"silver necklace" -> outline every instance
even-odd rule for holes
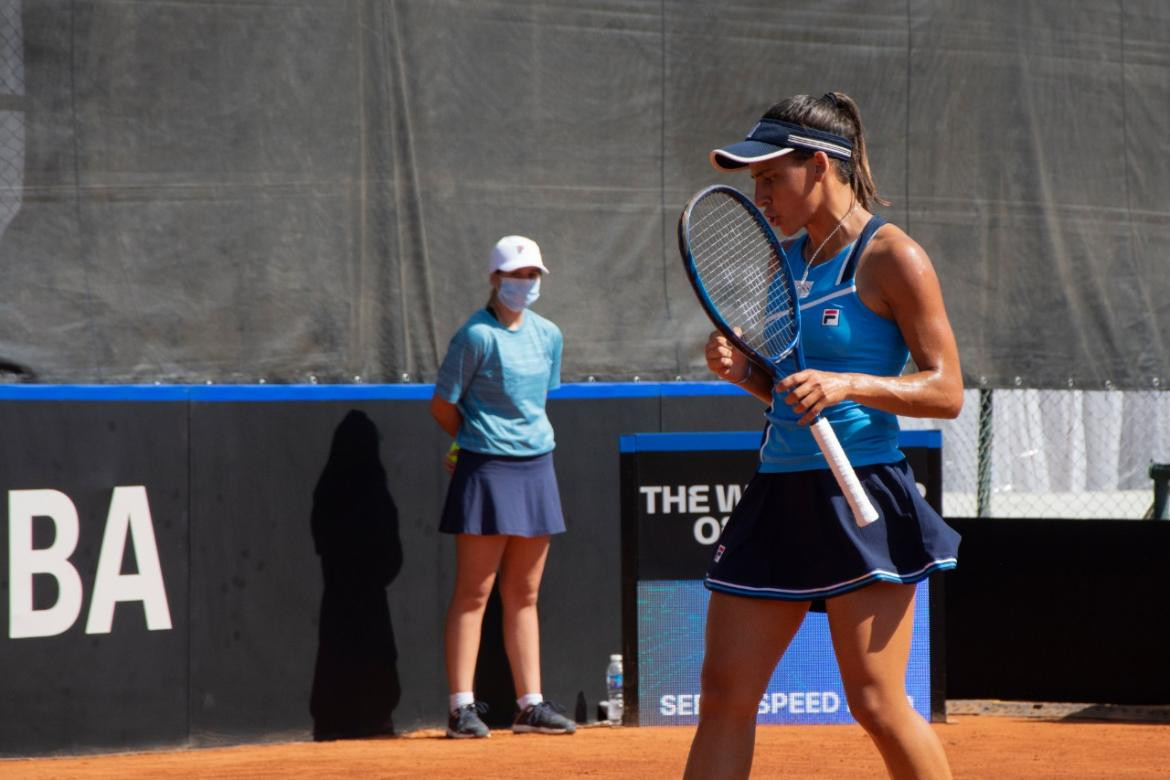
[[[850,207],[843,217],[838,221],[832,230],[814,251],[812,257],[807,261],[801,278],[796,285],[798,293],[798,297],[803,298],[807,296],[811,290],[812,284],[807,282],[807,277],[810,270],[823,248],[837,233],[856,207],[857,202],[854,198]]]

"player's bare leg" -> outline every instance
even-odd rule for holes
[[[445,634],[445,649],[448,683],[450,692],[472,691],[484,612],[509,537],[460,534],[455,536],[456,554],[456,581],[446,617]]]
[[[541,692],[539,637],[539,626],[537,606],[539,588],[549,549],[549,535],[531,538],[511,536],[502,559],[499,581],[505,649],[508,657],[517,696]]]
[[[808,603],[745,598],[714,592],[711,596],[707,615],[705,652],[699,706],[700,719],[687,762],[684,780],[731,780],[748,777],[751,769],[759,704],[776,664],[796,633],[808,609]]]
[[[909,703],[905,690],[905,678],[913,625],[915,585],[877,583],[827,601],[830,629],[851,713],[873,739],[892,777],[898,779],[950,778],[951,774],[942,744],[930,726]]]

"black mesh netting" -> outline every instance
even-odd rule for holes
[[[354,381],[432,380],[450,334],[487,295],[485,255],[498,236],[521,232],[539,241],[552,272],[538,307],[565,331],[565,379],[705,377],[700,348],[709,328],[684,279],[673,236],[678,212],[691,192],[718,179],[746,186],[746,177],[720,176],[707,166],[707,150],[740,137],[772,102],[791,93],[849,92],[863,108],[878,186],[894,203],[884,214],[920,240],[939,270],[969,382],[991,385],[1148,387],[1151,378],[1170,376],[1170,5],[1158,0],[986,0],[976,3],[875,0],[804,2],[389,0],[55,2],[3,0],[0,14],[0,359],[29,367],[43,381]]]

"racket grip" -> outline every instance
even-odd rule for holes
[[[824,417],[818,417],[811,427],[812,433],[826,459],[835,478],[851,508],[858,527],[864,527],[876,521],[879,515],[866,494],[858,478],[830,424]]]

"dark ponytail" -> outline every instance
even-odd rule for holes
[[[830,92],[818,99],[804,94],[790,97],[772,106],[764,116],[832,133],[849,139],[853,144],[852,160],[846,161],[830,158],[836,166],[840,180],[850,185],[859,204],[868,211],[874,203],[889,206],[889,201],[879,196],[869,165],[862,123],[857,105],[849,96],[841,92]]]

